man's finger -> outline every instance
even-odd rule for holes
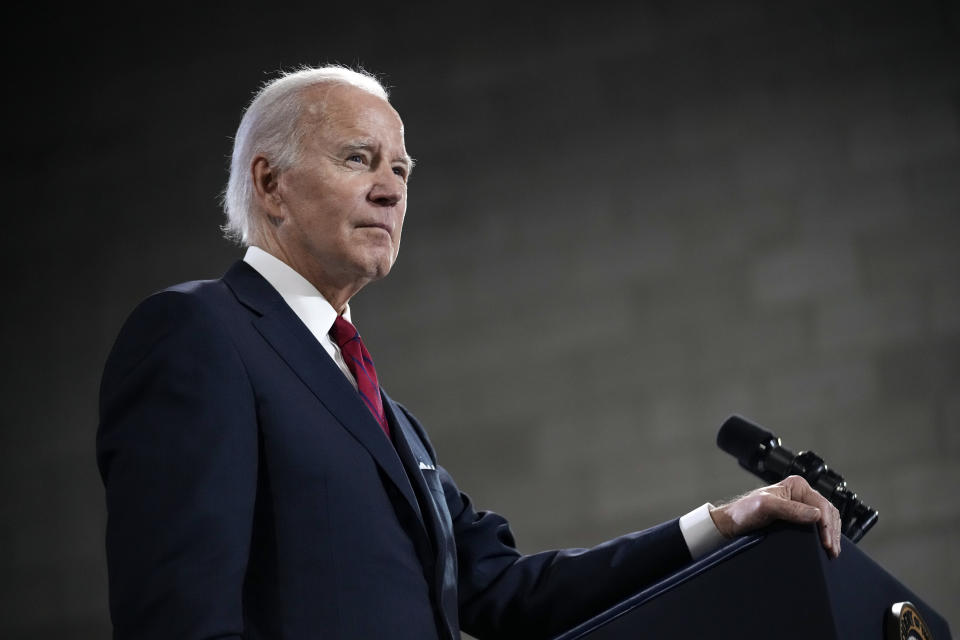
[[[831,504],[828,511],[829,525],[829,529],[832,536],[832,542],[835,558],[839,555],[841,548],[841,533],[842,525],[839,512],[837,508]]]
[[[813,505],[821,510],[820,529],[823,544],[831,553],[835,557],[839,555],[841,526],[839,512],[827,499],[804,482],[807,490],[801,491],[799,496],[805,504]]]
[[[841,548],[840,541],[841,525],[838,510],[825,497],[810,486],[805,479],[799,476],[791,476],[784,479],[780,484],[786,491],[790,499],[821,509],[820,530],[822,543],[830,552],[833,557],[838,557]]]
[[[771,495],[765,503],[765,507],[770,517],[794,522],[803,523],[815,522],[821,519],[822,512],[820,508],[794,500]]]

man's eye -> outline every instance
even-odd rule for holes
[[[398,176],[405,180],[407,176],[407,172],[405,168],[401,167],[393,167],[393,173]]]
[[[353,154],[347,158],[347,162],[354,162],[362,164],[365,164],[365,159],[362,155],[358,154]]]

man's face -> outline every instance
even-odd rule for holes
[[[352,86],[308,88],[304,101],[305,109],[300,122],[302,137],[298,158],[290,168],[281,172],[277,180],[277,193],[282,222],[276,229],[276,236],[291,265],[321,290],[358,288],[389,273],[398,253],[406,206],[407,180],[411,167],[404,143],[403,123],[394,109],[384,100]]]

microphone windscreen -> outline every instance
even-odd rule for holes
[[[717,445],[724,451],[732,455],[741,461],[748,461],[755,455],[761,445],[777,439],[773,434],[739,416],[735,415],[729,417],[720,428],[717,438]]]

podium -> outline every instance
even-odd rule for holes
[[[895,603],[908,601],[914,605],[934,640],[951,640],[948,623],[912,592],[844,537],[840,557],[832,560],[823,549],[815,526],[778,523],[764,532],[737,539],[687,567],[561,635],[554,640],[617,640],[655,638],[766,639],[789,640],[886,640],[887,613]]]

